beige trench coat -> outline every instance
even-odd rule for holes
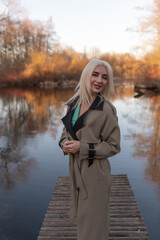
[[[80,116],[73,127],[71,122],[74,111],[73,107],[77,99],[73,102],[69,103],[68,111],[66,115],[62,120],[64,124],[63,132],[59,144],[62,147],[63,142],[67,140],[80,140],[80,149],[79,153],[69,155],[69,172],[71,183],[71,197],[70,218],[73,222],[77,221],[77,234],[78,240],[107,240],[109,233],[109,204],[110,182],[109,183],[111,169],[108,158],[120,152],[120,132],[118,124],[118,120],[115,107],[106,99],[101,100],[99,95],[98,95],[87,112]],[[91,157],[91,161],[87,159]],[[92,147],[92,149],[88,148]]]

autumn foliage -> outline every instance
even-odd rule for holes
[[[95,53],[91,56],[89,56],[85,53],[80,53],[69,47],[62,48],[56,40],[56,34],[54,30],[54,26],[51,18],[45,22],[31,20],[26,17],[15,18],[15,14],[6,14],[5,11],[0,14],[0,83],[23,84],[33,84],[37,85],[41,82],[49,81],[55,83],[60,83],[64,80],[78,80],[82,70],[89,60],[96,57],[108,61],[113,68],[114,75],[115,79],[133,79],[137,81],[148,80],[154,80],[152,79],[160,80],[160,53],[159,49],[160,43],[160,34],[159,29],[160,15],[160,6],[159,1],[154,0],[154,7],[152,10],[152,14],[148,19],[147,25],[143,24],[142,25],[143,30],[148,27],[152,30],[155,37],[154,45],[149,52],[147,52],[140,60],[133,55],[128,53],[124,54],[112,53],[104,53],[100,55]]]

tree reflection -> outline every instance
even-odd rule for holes
[[[147,163],[145,171],[145,176],[148,181],[157,183],[158,184],[158,188],[157,189],[159,197],[160,197],[160,147],[160,96],[152,97],[148,97],[147,96],[147,95],[143,97],[143,103],[145,107],[141,109],[143,109],[143,114],[141,111],[140,115],[142,116],[137,117],[138,121],[133,122],[136,123],[141,129],[142,130],[135,134],[132,130],[132,137],[135,141],[134,145],[135,151],[134,155],[135,157],[139,157],[147,159]]]
[[[134,99],[133,101],[128,101],[135,96],[134,87],[127,85],[125,86],[118,86],[116,89],[116,94],[112,98],[113,101],[121,100],[126,103],[127,107],[127,111],[122,112],[122,117],[127,119],[130,125],[129,132],[130,137],[134,140],[134,157],[145,158],[147,162],[145,169],[145,177],[147,181],[157,183],[157,192],[160,199],[160,96],[155,96],[154,97],[155,93],[151,91],[146,91],[144,95],[138,99]],[[134,109],[132,109],[132,104],[134,104]]]
[[[0,138],[1,142],[0,147],[0,184],[4,189],[9,190],[14,188],[17,181],[25,181],[28,179],[31,169],[36,166],[36,160],[28,157],[28,153],[26,148],[27,142],[28,137],[33,138],[36,134],[48,132],[55,139],[57,134],[57,129],[61,122],[60,120],[64,109],[63,105],[59,104],[63,101],[66,101],[71,95],[70,91],[65,92],[65,94],[56,91],[50,90],[43,90],[39,89],[35,90],[13,89],[9,89],[5,88],[0,90],[0,103],[1,107],[0,120]]]
[[[135,94],[134,90],[134,86],[133,83],[123,83],[123,86],[122,84],[117,86],[115,86],[115,93],[112,97],[112,101],[118,100],[121,99],[121,100],[123,99],[127,99],[132,98]]]
[[[8,150],[6,147],[6,153],[1,154],[0,163],[0,183],[1,187],[7,190],[10,190],[14,188],[17,181],[24,181],[28,179],[29,175],[31,169],[36,166],[36,160],[33,158],[31,158],[27,159],[27,157],[24,152],[23,154],[22,151],[22,147],[21,149],[18,145],[17,147],[12,147],[12,150]]]

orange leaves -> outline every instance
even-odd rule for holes
[[[72,55],[72,60],[68,68],[68,72],[69,70],[70,74],[77,75],[77,74],[80,75],[81,73],[81,72],[85,66],[88,62],[88,59],[81,54],[82,53],[75,52],[73,56]]]
[[[30,55],[30,63],[25,65],[27,66],[26,67],[23,73],[24,78],[37,77],[42,78],[40,77],[45,77],[45,73],[49,72],[53,72],[55,68],[55,64],[52,61],[51,57],[45,52],[32,52]]]
[[[74,51],[72,52],[68,52],[68,50],[64,49],[60,52],[56,51],[51,57],[47,52],[41,52],[35,51],[30,54],[30,63],[26,64],[25,69],[23,73],[23,77],[25,78],[29,78],[36,77],[40,80],[43,81],[48,80],[53,81],[57,81],[60,79],[64,80],[65,79],[75,79],[79,78],[80,75],[82,70],[89,60],[81,54]]]

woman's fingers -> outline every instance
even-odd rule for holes
[[[65,141],[63,145],[63,149],[66,153],[67,150],[69,153],[75,153],[79,151],[80,146],[80,142],[78,141],[73,140],[71,141]]]

